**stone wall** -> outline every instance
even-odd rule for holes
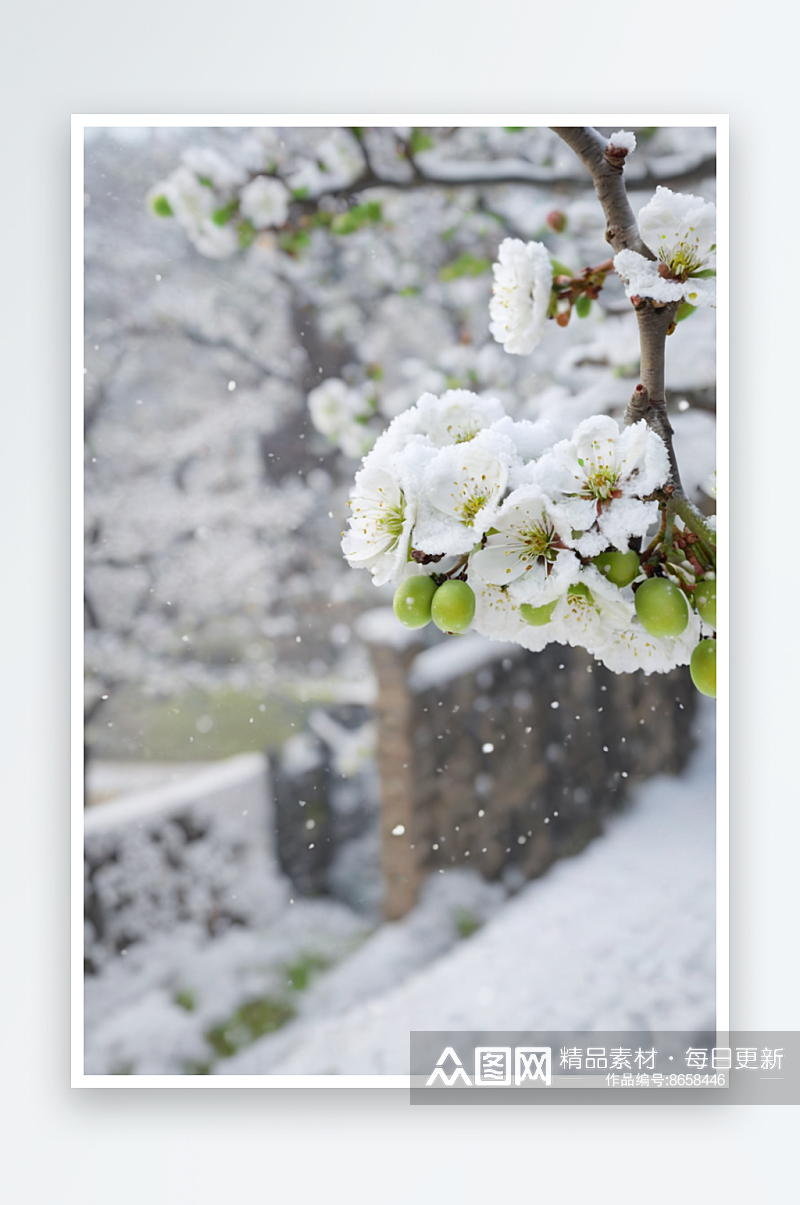
[[[195,926],[208,937],[236,925],[254,925],[272,918],[283,904],[289,886],[279,873],[273,847],[274,827],[265,758],[254,753],[231,758],[185,780],[90,808],[84,815],[86,972],[98,972],[109,960],[126,953],[131,946],[182,926]]]
[[[425,649],[406,641],[387,643],[380,638],[380,625],[374,625],[371,652],[378,681],[378,755],[382,800],[382,854],[386,917],[399,918],[413,906],[426,875],[455,866],[473,866],[489,879],[503,877],[512,885],[539,875],[557,859],[576,853],[601,832],[604,818],[622,805],[630,788],[655,774],[680,772],[690,751],[690,725],[697,695],[684,668],[665,675],[613,675],[582,650],[554,645],[537,654],[470,635]]]

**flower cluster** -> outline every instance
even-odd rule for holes
[[[410,575],[433,575],[435,580],[460,579],[475,593],[473,629],[492,639],[513,641],[535,651],[552,642],[582,646],[615,672],[664,672],[689,661],[701,630],[700,618],[689,608],[689,622],[681,635],[656,637],[647,632],[636,615],[633,585],[645,579],[630,543],[645,539],[658,518],[658,503],[647,498],[669,480],[669,462],[664,442],[643,422],[621,430],[610,416],[595,416],[580,423],[569,440],[555,440],[547,422],[512,421],[498,401],[455,389],[438,398],[428,393],[391,423],[364,461],[350,502],[351,518],[341,546],[351,566],[369,568],[376,584],[399,583]],[[631,557],[635,567],[622,587],[609,569],[609,553]]]
[[[175,217],[197,249],[208,258],[225,259],[252,241],[258,231],[283,225],[287,218],[292,194],[280,180],[268,175],[256,175],[253,179],[248,171],[211,149],[194,148],[185,152],[182,163],[164,180],[153,186],[147,194],[146,203],[151,212],[160,217]]]

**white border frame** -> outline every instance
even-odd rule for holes
[[[270,1075],[170,1076],[149,1075],[128,1077],[84,1074],[83,1017],[83,874],[78,872],[83,860],[83,554],[83,441],[84,380],[83,376],[84,132],[87,127],[164,126],[184,127],[227,126],[257,126],[412,125],[435,126],[562,125],[587,124],[625,128],[629,125],[715,126],[717,137],[717,258],[719,267],[717,313],[717,420],[719,545],[721,581],[718,646],[716,846],[716,1027],[723,1036],[730,1028],[729,979],[729,625],[729,351],[729,115],[637,114],[360,114],[81,114],[72,116],[71,183],[71,350],[72,452],[71,649],[72,686],[71,705],[72,762],[71,767],[71,1045],[72,1087],[107,1088],[410,1088],[410,1075],[367,1076]]]

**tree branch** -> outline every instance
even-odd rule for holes
[[[656,258],[641,240],[637,223],[629,203],[623,176],[625,156],[611,156],[606,152],[610,142],[591,127],[550,127],[576,154],[590,173],[607,222],[606,239],[617,252],[624,249],[632,249],[650,260]]]
[[[674,326],[679,303],[661,304],[645,298],[632,298],[639,327],[641,358],[641,383],[637,385],[625,414],[625,424],[630,425],[643,419],[660,436],[666,447],[671,469],[665,497],[671,510],[679,514],[686,524],[714,547],[713,534],[700,513],[687,497],[682,485],[673,444],[673,429],[668,417],[665,393],[665,356],[666,338]],[[656,257],[642,241],[628,199],[623,175],[625,159],[624,154],[609,154],[609,141],[591,127],[554,127],[554,131],[572,148],[590,172],[607,221],[606,239],[616,250],[631,249],[654,261]]]

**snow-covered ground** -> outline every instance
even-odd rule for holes
[[[336,989],[319,995],[320,1013],[264,1039],[214,1068],[220,1074],[400,1074],[408,1072],[409,1032],[415,1030],[629,1029],[692,1030],[714,1025],[715,1013],[715,705],[704,701],[699,710],[698,749],[682,778],[656,777],[638,792],[629,811],[609,822],[606,833],[576,858],[556,864],[542,879],[532,882],[477,933],[390,990],[375,993],[376,971],[392,942],[392,931],[413,929],[413,914],[398,926],[385,926],[333,973]],[[339,1016],[325,1018],[326,1005],[338,1011],[346,996],[357,997],[359,980],[361,999]]]
[[[329,899],[293,900],[287,882],[284,906],[267,925],[230,931],[211,940],[200,927],[185,927],[135,946],[86,983],[86,1073],[179,1074],[200,1070],[216,1074],[407,1074],[410,1031],[458,1029],[693,1030],[712,1025],[715,1017],[715,794],[714,703],[703,701],[698,712],[696,753],[681,778],[658,777],[638,790],[628,811],[610,821],[604,834],[573,859],[562,861],[509,900],[504,885],[485,883],[476,872],[459,869],[436,875],[427,881],[419,905],[403,920],[377,927],[342,903]]]
[[[714,705],[703,703],[699,712],[699,747],[682,778],[657,777],[640,790],[630,810],[609,823],[605,834],[578,857],[557,864],[540,880],[530,883],[477,933],[389,991],[373,994],[375,968],[398,926],[386,925],[335,972],[337,988],[328,1001],[339,1004],[361,980],[361,1001],[336,1018],[308,1018],[217,1065],[218,1074],[404,1074],[408,1069],[408,1034],[415,1029],[694,1029],[713,1024],[716,1007],[716,826],[714,819]]]

